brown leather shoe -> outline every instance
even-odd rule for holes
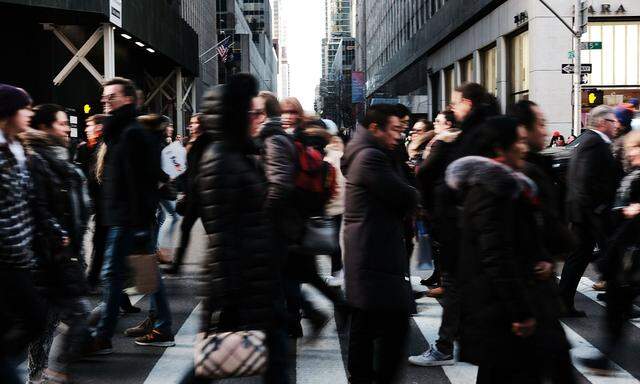
[[[443,296],[444,292],[444,288],[442,287],[435,287],[437,288],[430,289],[426,294],[427,297],[434,298],[439,298]]]
[[[606,291],[607,285],[606,281],[597,281],[599,282],[594,283],[592,287],[595,291]]]

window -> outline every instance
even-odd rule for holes
[[[444,73],[445,89],[445,102],[448,106],[451,102],[452,94],[455,88],[456,88],[455,83],[455,81],[454,68],[452,67],[445,69]]]
[[[489,93],[493,94],[494,96],[497,95],[497,49],[495,46],[482,52],[482,79],[481,84],[487,89]]]
[[[510,75],[511,97],[511,102],[515,103],[516,102],[523,99],[528,99],[529,95],[529,46],[528,31],[526,31],[512,38],[510,44]]]
[[[587,33],[583,36],[582,41],[591,42],[602,42],[602,50],[581,50],[581,56],[582,63],[592,63],[592,73],[589,77],[589,85],[605,86],[618,85],[640,85],[640,22],[635,22],[611,22],[589,23]]]
[[[475,81],[474,80],[474,72],[473,57],[469,57],[467,58],[462,60],[460,64],[461,78],[461,82],[462,84]]]

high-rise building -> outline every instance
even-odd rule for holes
[[[602,43],[596,48],[577,50],[572,46],[572,35],[552,13],[538,1],[504,0],[439,0],[412,2],[396,0],[359,0],[363,3],[358,9],[358,36],[365,39],[360,42],[358,64],[366,67],[366,92],[368,99],[383,98],[405,99],[414,112],[433,115],[448,106],[456,87],[466,82],[479,82],[497,98],[503,111],[518,100],[529,99],[536,102],[545,113],[549,131],[558,131],[566,136],[570,133],[572,125],[572,76],[561,71],[563,64],[570,63],[566,53],[581,54],[582,64],[592,64],[591,73],[585,76],[582,94],[583,121],[587,112],[598,103],[614,105],[640,95],[640,70],[637,61],[640,36],[640,1],[626,1],[590,0],[586,11],[589,17],[583,41]],[[573,21],[575,2],[563,0],[547,0],[548,4],[570,25]],[[593,98],[594,94],[605,96]]]
[[[290,93],[290,68],[287,53],[287,38],[286,15],[285,9],[282,6],[283,0],[273,0],[273,27],[274,45],[278,54],[279,61],[278,80],[278,96],[281,98],[289,97]]]
[[[220,66],[219,72],[220,82],[224,82],[229,75],[240,72],[252,73],[258,80],[260,89],[275,92],[277,91],[278,56],[273,43],[271,29],[272,22],[270,4],[269,0],[217,0],[217,18],[218,38],[220,42],[227,40],[225,44],[229,45],[233,53],[225,64]]]

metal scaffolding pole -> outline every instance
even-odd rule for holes
[[[112,79],[115,75],[115,48],[114,27],[108,23],[104,23],[103,26],[104,53],[104,79],[107,80]]]

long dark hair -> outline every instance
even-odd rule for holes
[[[505,116],[495,116],[487,119],[485,123],[478,129],[477,155],[490,158],[494,158],[498,155],[496,149],[506,151],[518,141],[519,137],[518,133],[519,121],[513,117]]]
[[[64,112],[64,108],[56,104],[43,104],[33,107],[34,115],[31,121],[32,128],[39,130],[44,126],[47,129],[51,128],[52,124],[57,120],[57,116],[56,116],[58,112]]]

